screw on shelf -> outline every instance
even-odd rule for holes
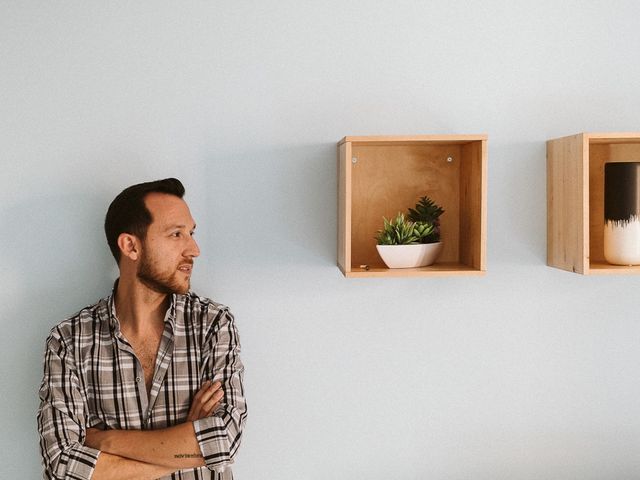
[[[360,265],[360,268],[365,270],[367,271],[371,270],[370,269],[369,265],[363,264],[364,265]]]
[[[357,157],[352,157],[352,164],[356,165],[354,164],[356,164],[358,160]]]
[[[452,163],[454,159],[453,158],[452,156],[448,156],[446,160],[448,163]]]

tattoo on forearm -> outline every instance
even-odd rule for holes
[[[175,453],[174,458],[201,458],[202,456],[203,455],[199,453],[196,453],[192,454],[176,454]]]

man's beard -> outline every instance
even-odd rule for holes
[[[163,294],[184,294],[188,293],[190,286],[190,281],[180,282],[177,277],[177,271],[174,271],[173,274],[168,273],[164,275],[156,270],[153,262],[149,259],[144,250],[143,251],[140,264],[137,274],[138,279],[147,287],[156,292]]]

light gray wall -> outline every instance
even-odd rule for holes
[[[100,229],[107,204],[124,186],[173,174],[185,182],[203,252],[194,277],[195,290],[233,307],[241,332],[250,418],[235,470],[239,479],[592,479],[640,477],[640,364],[639,277],[585,277],[546,267],[545,140],[582,131],[639,131],[640,5],[634,1],[321,1],[186,2],[1,2],[0,7],[0,209],[2,430],[0,457],[1,478],[37,478],[40,474],[35,418],[43,342],[52,325],[108,293],[116,274]],[[346,280],[336,265],[336,143],[347,134],[489,133],[488,274],[482,278]]]

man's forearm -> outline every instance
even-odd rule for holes
[[[87,436],[87,444],[92,447],[108,453],[150,464],[179,469],[200,467],[205,465],[195,433],[192,422],[186,422],[172,427],[156,430],[111,430],[95,432]]]
[[[91,480],[152,480],[175,472],[177,468],[155,465],[134,460],[104,452],[99,455]]]

